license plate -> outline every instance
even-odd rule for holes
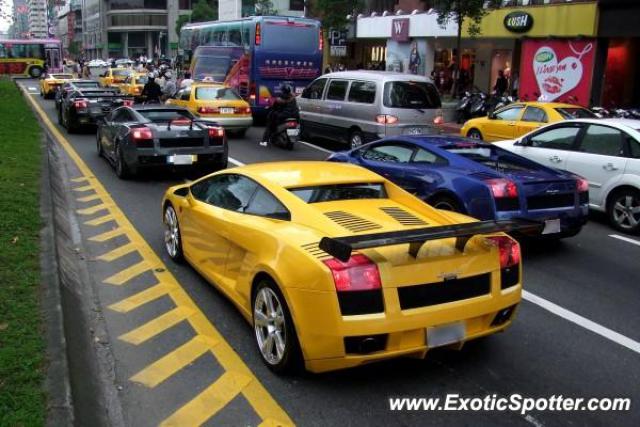
[[[197,161],[197,155],[171,155],[167,157],[167,163],[168,163],[176,165],[190,165]]]
[[[299,129],[287,129],[286,132],[288,136],[298,136],[299,134]]]
[[[410,128],[407,130],[407,134],[412,135],[419,135],[423,133],[422,129],[420,128]]]
[[[545,226],[542,233],[543,235],[547,234],[551,234],[560,233],[561,231],[561,224],[560,219],[553,219],[551,220],[545,220]]]
[[[427,341],[427,346],[431,348],[443,346],[460,342],[465,338],[465,322],[457,322],[450,324],[434,327],[430,327],[426,329]]]
[[[220,113],[223,114],[234,114],[234,108],[220,108]]]

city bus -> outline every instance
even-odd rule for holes
[[[39,78],[45,71],[54,72],[62,72],[62,61],[61,44],[60,40],[54,39],[20,39],[10,40],[0,40],[0,75],[25,76],[29,76],[33,78]]]
[[[184,67],[192,70],[192,78],[197,79],[208,78],[215,80],[221,69],[228,70],[222,82],[234,88],[251,104],[254,114],[261,115],[279,93],[279,88],[284,84],[288,84],[296,93],[300,93],[313,80],[321,74],[323,43],[321,33],[321,25],[318,20],[294,17],[270,16],[257,16],[231,21],[220,21],[188,24],[182,27],[180,34],[180,51]],[[207,77],[206,64],[210,64],[211,75]]]

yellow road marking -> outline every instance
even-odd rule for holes
[[[114,218],[111,214],[107,214],[105,215],[85,222],[84,224],[92,226],[95,226],[103,224],[112,220],[114,220]]]
[[[154,273],[158,279],[171,288],[169,295],[176,306],[193,310],[191,316],[187,319],[198,335],[208,336],[220,342],[211,350],[222,367],[229,372],[239,373],[253,379],[241,392],[265,424],[269,425],[292,426],[293,422],[285,412],[255,377],[239,356],[224,339],[219,332],[189,296],[172,274],[168,271],[161,260],[119,208],[111,196],[64,136],[53,124],[41,107],[30,97],[26,97],[51,133],[74,162],[82,175],[86,176],[103,202],[112,205],[109,209],[112,216],[108,220],[113,219],[122,230],[126,230],[127,236],[131,242],[137,244],[140,255],[152,265],[156,265],[166,269],[163,273]],[[184,407],[179,410],[182,414],[186,413]]]
[[[104,283],[118,286],[122,285],[128,281],[150,269],[151,268],[147,262],[143,260],[109,277],[103,281]]]
[[[214,383],[160,424],[162,426],[194,426],[202,424],[214,415],[244,389],[253,379],[249,376],[234,372],[226,372]]]
[[[80,202],[87,202],[95,200],[100,199],[100,197],[98,194],[94,194],[92,195],[86,196],[75,199]]]
[[[126,313],[142,305],[168,294],[171,287],[163,283],[159,283],[155,285],[131,296],[109,306],[109,309],[122,313]]]
[[[134,251],[138,248],[131,242],[126,244],[112,250],[104,254],[97,257],[96,259],[109,262],[117,259]]]
[[[85,176],[80,176],[82,177],[79,177],[71,179],[72,182],[78,183],[87,181],[89,179]]]
[[[88,207],[88,208],[79,209],[78,208],[77,213],[83,215],[89,215],[94,214],[100,211],[108,209],[108,206],[102,203],[97,205]]]
[[[93,186],[91,185],[86,185],[84,186],[73,188],[73,191],[79,192],[90,191],[88,190],[93,190]]]
[[[139,383],[151,388],[156,386],[206,353],[218,343],[215,339],[199,336],[197,336],[186,343],[164,356],[160,359],[142,370],[129,379]]]
[[[150,321],[135,329],[120,336],[119,339],[129,343],[138,345],[144,342],[162,332],[172,327],[187,318],[192,312],[186,308],[180,307],[176,307],[170,311]]]
[[[129,230],[127,230],[121,227],[119,227],[114,229],[97,235],[92,237],[88,238],[88,240],[96,242],[104,242],[109,240],[117,236],[123,235],[127,234]]]

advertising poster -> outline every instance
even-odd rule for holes
[[[425,60],[427,49],[427,44],[425,39],[414,39],[408,43],[397,42],[392,40],[387,40],[387,50],[386,67],[387,71],[392,71],[426,76],[425,64]]]
[[[588,106],[590,101],[590,91],[592,82],[596,40],[592,39],[566,39],[562,40],[525,40],[522,45],[522,58],[520,72],[520,95],[523,99],[562,102]]]

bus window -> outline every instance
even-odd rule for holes
[[[4,45],[0,41],[0,58],[7,58],[8,56],[8,52]]]
[[[227,38],[227,30],[226,26],[220,25],[215,27],[214,26],[213,32],[214,30],[214,35],[213,39],[211,43],[214,44],[220,44],[226,42]]]
[[[231,25],[230,24],[228,35],[228,42],[236,46],[242,46],[242,38],[241,29],[239,23]]]

